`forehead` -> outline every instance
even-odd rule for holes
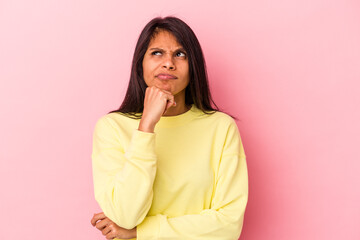
[[[153,47],[167,49],[177,49],[182,47],[183,46],[179,43],[178,42],[176,38],[171,32],[164,30],[157,30],[159,31],[155,32],[150,41],[149,44],[148,48]]]

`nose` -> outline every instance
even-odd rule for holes
[[[169,70],[175,70],[176,66],[175,68],[175,64],[173,60],[172,56],[166,55],[165,57],[164,55],[163,67],[164,68],[168,69]]]

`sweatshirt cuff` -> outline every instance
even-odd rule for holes
[[[137,240],[154,240],[159,238],[160,218],[162,216],[158,215],[155,215],[157,216],[149,216],[144,219],[144,221],[137,226]]]
[[[145,132],[135,129],[134,130],[127,151],[125,152],[125,156],[129,159],[135,157],[140,158],[144,160],[151,160],[156,159],[155,144],[155,138],[156,134],[154,133]]]

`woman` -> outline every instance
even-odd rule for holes
[[[238,239],[242,228],[244,214],[248,196],[248,182],[245,155],[237,126],[232,117],[220,111],[212,100],[208,85],[204,57],[199,43],[191,28],[177,17],[154,18],[145,27],[139,37],[133,59],[130,80],[125,98],[120,108],[100,118],[95,126],[92,152],[95,198],[104,212],[93,215],[91,222],[108,239],[222,239]]]

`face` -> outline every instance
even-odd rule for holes
[[[142,65],[143,67],[143,77],[148,87],[154,86],[169,91],[177,98],[185,98],[185,89],[189,82],[189,68],[187,55],[183,47],[179,44],[174,36],[169,32],[161,29],[151,40],[144,56]]]

